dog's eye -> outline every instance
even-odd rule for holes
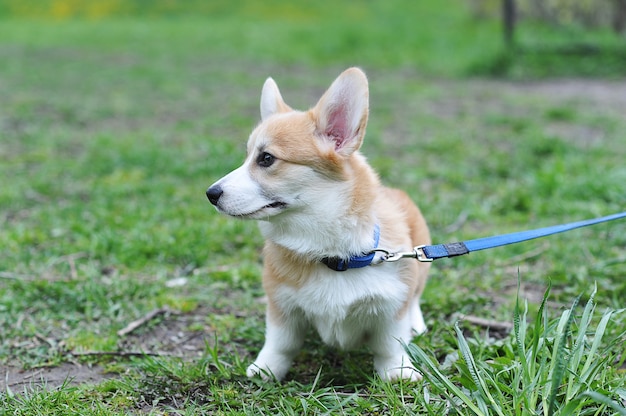
[[[271,154],[266,152],[260,153],[257,159],[257,164],[262,167],[267,167],[271,166],[274,162],[275,161],[275,157]]]

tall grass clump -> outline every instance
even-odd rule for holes
[[[580,296],[556,319],[550,319],[546,305],[550,290],[549,286],[545,292],[537,314],[533,322],[529,323],[527,301],[522,309],[518,296],[513,316],[514,329],[511,342],[503,343],[504,347],[496,354],[490,353],[489,358],[478,355],[472,349],[462,330],[455,324],[455,329],[460,359],[455,364],[457,375],[446,375],[437,363],[423,350],[415,344],[408,345],[407,350],[413,361],[418,365],[431,389],[446,398],[449,406],[462,414],[481,415],[606,415],[626,415],[626,409],[623,404],[626,400],[626,374],[618,369],[621,358],[614,353],[616,346],[626,341],[626,330],[622,330],[617,336],[607,339],[611,319],[625,310],[607,310],[598,317],[595,308],[595,287],[580,316],[576,310]],[[608,373],[621,373],[611,380]]]

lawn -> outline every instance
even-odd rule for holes
[[[204,196],[207,186],[242,162],[247,135],[258,121],[259,92],[267,75],[278,81],[286,101],[301,110],[311,105],[338,74],[348,66],[360,65],[370,77],[370,121],[363,151],[386,184],[406,190],[423,210],[438,244],[575,221],[624,211],[626,204],[626,85],[620,56],[624,56],[624,39],[595,31],[580,35],[614,52],[610,57],[546,59],[533,48],[539,32],[559,46],[565,35],[554,28],[519,27],[520,54],[517,59],[502,50],[497,19],[474,20],[464,8],[432,2],[403,2],[403,8],[384,3],[311,2],[299,9],[274,0],[263,8],[254,1],[186,14],[88,18],[1,17],[0,40],[0,415],[73,414],[599,414],[626,414],[626,317],[626,221],[616,221],[539,240],[435,262],[422,304],[429,331],[407,347],[426,378],[421,383],[386,383],[374,376],[368,350],[339,352],[322,345],[313,333],[283,384],[247,380],[244,370],[263,344],[264,306],[260,281],[262,240],[255,224],[218,216]]]

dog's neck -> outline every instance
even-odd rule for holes
[[[329,218],[324,221],[306,223],[302,222],[295,224],[261,222],[260,227],[265,238],[295,253],[313,260],[318,261],[326,257],[333,257],[346,258],[368,252],[373,249],[373,238],[376,222],[374,218],[363,221],[358,221],[354,218]]]

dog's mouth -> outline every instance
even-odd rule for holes
[[[277,208],[282,209],[287,207],[287,205],[285,202],[279,201],[275,201],[263,207],[262,209],[271,208]]]
[[[280,201],[275,201],[255,210],[247,213],[232,215],[239,218],[247,218],[256,219],[269,217],[275,215],[288,207],[287,203]],[[273,210],[278,210],[274,212]]]

